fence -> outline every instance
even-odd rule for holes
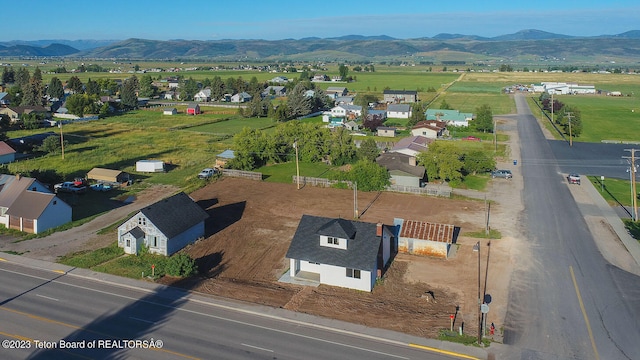
[[[450,197],[452,191],[451,187],[444,185],[432,185],[428,184],[424,187],[415,187],[400,185],[391,185],[386,188],[386,191],[407,193],[445,197]],[[353,188],[353,184],[349,181],[331,180],[324,178],[317,178],[300,176],[300,184],[321,187],[330,187],[339,183],[344,183],[351,189]],[[292,178],[295,185],[298,178],[294,175]]]
[[[222,169],[222,172],[223,176],[237,177],[248,178],[248,179],[261,181],[262,179],[263,174],[258,172],[254,172],[238,170],[228,169]]]
[[[319,187],[330,187],[337,184],[341,183],[345,183],[349,188],[352,188],[352,183],[349,181],[334,180],[330,180],[325,178],[320,178],[300,176],[300,185],[307,185]],[[298,183],[296,175],[292,176],[294,185]]]
[[[450,197],[452,190],[450,186],[444,185],[432,185],[428,184],[423,187],[414,187],[402,185],[391,185],[386,188],[386,191],[408,193],[426,195],[433,196],[446,197]]]

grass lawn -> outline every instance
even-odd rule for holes
[[[566,95],[553,97],[562,103],[576,107],[580,110],[583,126],[583,133],[575,140],[589,142],[599,142],[603,140],[640,141],[640,104],[636,97],[616,97],[589,95],[585,96],[575,96]],[[638,91],[640,94],[640,85]]]
[[[233,135],[241,131],[243,128],[248,127],[254,129],[264,129],[270,127],[275,126],[276,122],[270,118],[231,118],[227,120],[205,124],[188,128],[187,131],[201,132],[214,134],[220,136],[229,135]]]
[[[605,178],[604,183],[602,183],[599,176],[588,176],[589,181],[590,181],[608,203],[613,206],[619,205],[628,206],[632,206],[631,191],[630,181],[610,178]]]
[[[263,173],[263,179],[268,182],[293,183],[293,178],[296,174],[296,166],[295,161],[278,164],[270,164],[259,168],[254,171]],[[328,178],[331,172],[337,171],[334,167],[321,163],[309,163],[299,162],[300,176]]]
[[[107,247],[92,251],[83,251],[63,256],[57,261],[63,264],[71,266],[89,269],[93,267],[124,255],[124,250],[117,245],[117,241]]]

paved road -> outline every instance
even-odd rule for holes
[[[428,340],[380,330],[275,309],[206,298],[172,288],[159,286],[153,291],[143,291],[143,283],[125,279],[141,289],[129,288],[63,273],[27,268],[7,262],[0,262],[0,340],[3,340],[0,355],[1,359],[130,359],[406,359],[454,359],[459,357],[426,350],[409,344],[425,344]],[[62,349],[60,344],[87,346],[94,345],[101,348]],[[157,347],[157,340],[162,340],[162,348],[152,349],[126,347],[149,346],[152,340]],[[7,349],[7,345],[21,345],[27,349]],[[35,349],[36,345],[57,347],[49,349]],[[138,343],[124,340],[147,341]]]
[[[508,358],[527,360],[560,359],[640,359],[640,277],[626,272],[607,263],[600,254],[571,194],[550,144],[545,139],[523,96],[516,95],[524,193],[526,234],[529,250],[518,263],[518,268],[512,278],[505,330],[505,343],[514,346],[509,351]]]

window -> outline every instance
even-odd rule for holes
[[[150,240],[149,242],[151,247],[158,247],[158,240],[157,236],[150,236]]]
[[[346,276],[352,278],[360,279],[361,277],[361,271],[357,269],[346,268]]]
[[[328,243],[330,244],[339,245],[339,238],[332,237],[328,237]]]
[[[142,226],[146,225],[146,218],[142,217],[139,217],[138,220],[138,224],[140,225],[144,225]]]
[[[127,239],[126,242],[126,247],[130,247],[131,246],[130,241],[130,239]]]

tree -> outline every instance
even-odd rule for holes
[[[235,151],[235,157],[228,163],[231,168],[242,170],[251,170],[264,164],[263,151],[267,142],[264,133],[260,130],[246,127],[234,136],[233,140]]]
[[[363,95],[358,94],[358,95],[354,100],[355,105],[358,105],[363,107],[364,108],[368,107],[370,103],[376,104],[379,100],[379,99],[376,95],[372,94],[361,94]]]
[[[36,129],[40,127],[41,116],[37,116],[39,115],[35,113],[32,113],[28,114],[24,114],[20,117],[23,123],[23,127],[26,129],[31,130]]]
[[[415,126],[418,122],[426,119],[425,116],[424,110],[421,104],[417,102],[415,102],[411,104],[411,115],[407,125],[408,128]]]
[[[146,74],[141,77],[140,82],[140,89],[139,94],[141,97],[145,97],[149,98],[153,97],[156,93],[156,88],[153,84],[153,80],[151,76],[152,75]]]
[[[43,97],[43,90],[42,83],[35,79],[31,79],[26,85],[22,87],[22,99],[20,104],[23,106],[41,106]]]
[[[494,127],[493,116],[492,111],[489,105],[484,104],[476,109],[476,118],[473,123],[474,126],[477,131],[488,132],[494,132]]]
[[[427,172],[428,181],[432,181],[437,179],[453,181],[454,180],[460,180],[462,177],[463,162],[461,160],[461,153],[452,142],[436,141],[430,145],[428,151],[418,155],[418,162],[426,168]]]
[[[451,110],[451,106],[447,103],[445,99],[443,99],[440,104],[440,105],[439,109],[446,110]]]
[[[367,160],[373,162],[379,156],[380,152],[378,148],[375,140],[371,137],[367,137],[361,142],[360,146],[357,151],[358,158],[362,160]]]
[[[42,73],[38,66],[36,68],[32,76],[31,75],[31,79],[34,79],[39,82],[42,83]]]
[[[468,153],[463,155],[463,168],[466,173],[475,175],[479,172],[483,172],[493,170],[496,166],[496,162],[494,158],[485,152],[481,150],[473,150]]]
[[[340,128],[331,133],[331,144],[329,149],[329,153],[332,165],[339,166],[349,163],[353,160],[356,154],[356,150],[351,134],[344,128]]]
[[[58,99],[62,99],[64,95],[64,90],[61,80],[56,77],[52,77],[52,78],[47,88],[47,94],[52,98]]]
[[[338,69],[339,73],[340,76],[343,81],[347,79],[348,73],[348,68],[346,65],[342,64],[340,64]]]
[[[47,153],[54,154],[58,152],[61,148],[60,141],[60,137],[55,135],[51,135],[51,136],[46,137],[43,141],[42,145],[40,146],[39,150],[44,152]],[[67,145],[67,141],[65,141],[65,145]]]
[[[314,99],[306,95],[306,91],[308,90],[304,82],[299,82],[293,89],[289,95],[287,102],[287,106],[289,110],[289,114],[290,118],[294,118],[307,115],[311,113],[313,109],[314,103]]]
[[[84,88],[83,84],[80,79],[76,76],[72,76],[67,82],[67,89],[74,93],[82,93],[84,92]]]
[[[93,81],[89,78],[86,84],[86,93],[89,95],[97,95],[99,96],[101,92],[100,86],[97,81]]]
[[[181,87],[181,99],[187,101],[192,101],[194,98],[195,94],[197,94],[200,90],[197,83],[193,78],[189,77],[188,79],[184,80],[183,84]]]
[[[88,97],[85,96],[85,94],[72,94],[67,98],[66,103],[66,107],[70,113],[80,117],[84,117],[84,111],[86,106],[89,105],[88,101]]]
[[[12,67],[9,67],[5,66],[3,70],[2,77],[2,83],[5,85],[9,84],[13,84],[15,81],[15,73]]]
[[[26,86],[29,82],[31,77],[30,76],[29,71],[24,67],[20,67],[17,72],[16,71],[14,85],[19,87],[21,89]]]
[[[383,125],[384,121],[384,119],[379,115],[371,115],[371,113],[368,117],[363,120],[363,127],[373,132],[377,131],[378,127]]]
[[[211,87],[211,95],[212,99],[218,101],[223,98],[223,97],[225,93],[225,85],[220,76],[215,76],[211,82],[210,89]]]
[[[556,121],[562,128],[564,133],[569,136],[570,131],[572,137],[579,137],[583,129],[581,118],[581,114],[580,110],[576,107],[568,105],[564,105],[562,109],[558,114]],[[569,129],[569,117],[571,124],[571,132]]]
[[[389,180],[390,176],[386,168],[379,166],[377,163],[366,160],[359,160],[354,164],[346,175],[346,179],[357,183],[358,190],[363,191],[379,191],[383,190],[391,184]]]
[[[121,101],[122,105],[129,109],[133,109],[137,108],[138,104],[138,98],[136,93],[138,89],[138,85],[139,85],[137,77],[134,75],[124,81],[121,97]]]

